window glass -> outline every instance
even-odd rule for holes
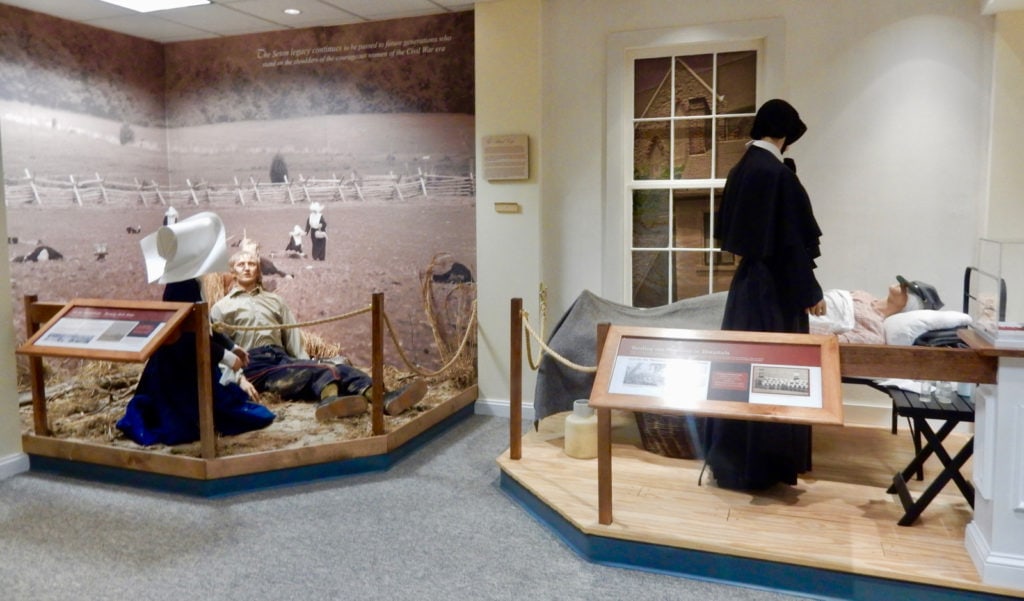
[[[632,199],[631,268],[633,305],[647,307],[728,289],[737,258],[730,253],[721,252],[713,238],[714,216],[728,171],[739,161],[745,150],[756,108],[758,77],[758,50],[754,42],[747,49],[736,43],[723,43],[720,52],[704,44],[698,52],[686,52],[684,46],[656,57],[657,50],[646,49],[647,55],[633,59],[633,130],[632,182],[627,183]]]
[[[635,190],[633,194],[633,248],[656,248],[667,249],[669,245],[669,198],[670,190]]]

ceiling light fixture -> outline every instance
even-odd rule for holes
[[[292,8],[288,8],[283,10],[285,14],[293,16],[300,15],[302,11],[298,9]]]
[[[143,13],[209,4],[211,0],[102,0],[102,1],[138,12]]]

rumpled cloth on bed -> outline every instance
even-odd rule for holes
[[[597,364],[596,340],[598,323],[618,325],[710,330],[720,330],[727,293],[721,292],[683,300],[654,308],[637,308],[615,303],[584,290],[554,327],[547,341],[548,346],[560,355],[578,365],[591,367]],[[595,377],[594,373],[581,372],[566,366],[545,353],[540,363],[534,395],[535,418],[539,420],[556,413],[572,410],[573,400],[589,398]]]

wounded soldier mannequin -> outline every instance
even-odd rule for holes
[[[372,380],[367,374],[351,366],[325,363],[310,359],[303,347],[299,330],[294,327],[282,328],[296,323],[291,311],[281,297],[262,288],[259,258],[253,252],[243,251],[231,257],[230,268],[235,278],[235,285],[211,308],[211,321],[232,326],[275,326],[269,329],[234,331],[230,333],[234,342],[248,350],[249,362],[244,369],[245,377],[260,391],[276,392],[284,399],[319,401],[315,417],[319,420],[356,415],[366,412],[372,399]],[[383,411],[389,415],[397,415],[417,404],[426,394],[426,383],[418,378],[412,384],[386,394],[383,400]]]

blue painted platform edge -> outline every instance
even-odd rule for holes
[[[505,472],[501,471],[499,485],[502,491],[583,558],[598,564],[657,573],[812,598],[858,601],[891,601],[895,599],[913,599],[917,601],[989,601],[1019,599],[1015,597],[896,580],[702,551],[593,535],[584,533]]]
[[[389,453],[216,479],[202,480],[36,455],[29,455],[31,471],[44,472],[80,479],[199,497],[218,497],[306,483],[321,480],[376,471],[385,471],[458,423],[474,414],[474,403],[470,403]]]

